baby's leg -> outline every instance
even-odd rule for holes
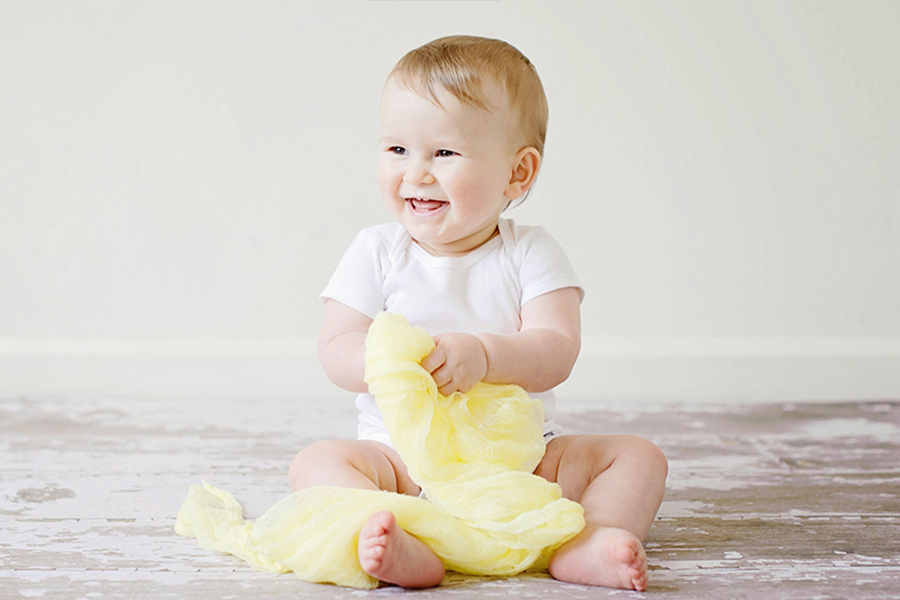
[[[331,440],[316,443],[299,452],[291,464],[289,473],[292,491],[325,485],[363,489],[381,490],[417,496],[420,490],[412,480],[397,452],[385,445],[372,441]],[[394,515],[388,512],[380,512],[372,515],[360,532],[358,550],[360,564],[365,572],[381,581],[411,588],[432,587],[440,583],[444,575],[444,564],[423,542],[398,527]]]
[[[650,442],[633,436],[591,436],[562,436],[551,441],[536,474],[561,485],[565,498],[577,501],[585,508],[586,527],[580,534],[559,548],[551,558],[550,571],[555,578],[569,582],[639,590],[646,589],[648,578],[646,555],[641,543],[648,532],[663,498],[667,471],[666,459],[660,450]]]

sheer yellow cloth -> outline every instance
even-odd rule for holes
[[[366,380],[382,414],[391,438],[415,481],[423,488],[428,500],[385,492],[328,487],[305,489],[282,499],[254,522],[243,519],[241,507],[231,494],[208,485],[192,485],[177,518],[176,533],[196,537],[203,547],[236,555],[258,570],[279,573],[292,571],[303,580],[361,588],[375,588],[379,582],[362,571],[357,557],[357,535],[372,513],[383,510],[394,512],[400,527],[424,541],[452,571],[484,575],[512,575],[530,568],[545,569],[552,552],[584,527],[583,510],[579,504],[561,498],[560,488],[531,473],[544,455],[542,406],[516,386],[479,383],[466,395],[456,393],[447,398],[439,394],[429,373],[418,364],[435,347],[432,338],[421,328],[412,328],[400,314],[382,313],[374,320],[366,340]]]

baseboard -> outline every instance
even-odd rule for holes
[[[559,387],[560,403],[737,403],[868,400],[900,400],[900,337],[858,338],[585,338],[582,353],[570,379]],[[135,398],[167,398],[290,399],[311,403],[329,403],[352,396],[329,383],[315,356],[315,339],[302,338],[283,340],[178,340],[143,342],[95,341],[86,342],[0,340],[0,396],[41,395],[117,396]]]
[[[296,338],[268,340],[196,339],[133,341],[96,340],[92,341],[53,340],[47,341],[0,341],[0,395],[54,395],[121,396],[133,398],[179,398],[188,400],[197,398],[260,399],[287,398],[307,401],[332,400],[342,394],[327,378],[316,357],[316,338]]]
[[[900,337],[823,337],[689,338],[591,338],[584,340],[582,353],[570,379],[559,388],[559,397],[581,402],[587,402],[740,403],[875,400],[900,400]]]

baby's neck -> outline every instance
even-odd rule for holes
[[[462,257],[476,250],[490,241],[490,240],[499,235],[499,225],[496,225],[488,236],[482,239],[474,238],[466,238],[453,244],[434,246],[422,241],[413,238],[413,241],[431,255],[439,257]]]

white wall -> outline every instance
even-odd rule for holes
[[[0,393],[345,398],[325,380],[313,355],[322,310],[316,296],[357,229],[386,219],[374,181],[378,99],[385,74],[405,51],[443,34],[470,33],[507,39],[532,59],[542,76],[552,108],[545,166],[533,197],[509,215],[522,222],[546,224],[569,252],[586,288],[583,358],[562,391],[562,399],[754,401],[784,399],[900,398],[900,79],[898,74],[900,3],[880,2],[573,2],[569,1],[429,2],[332,1],[132,2],[0,2]]]

